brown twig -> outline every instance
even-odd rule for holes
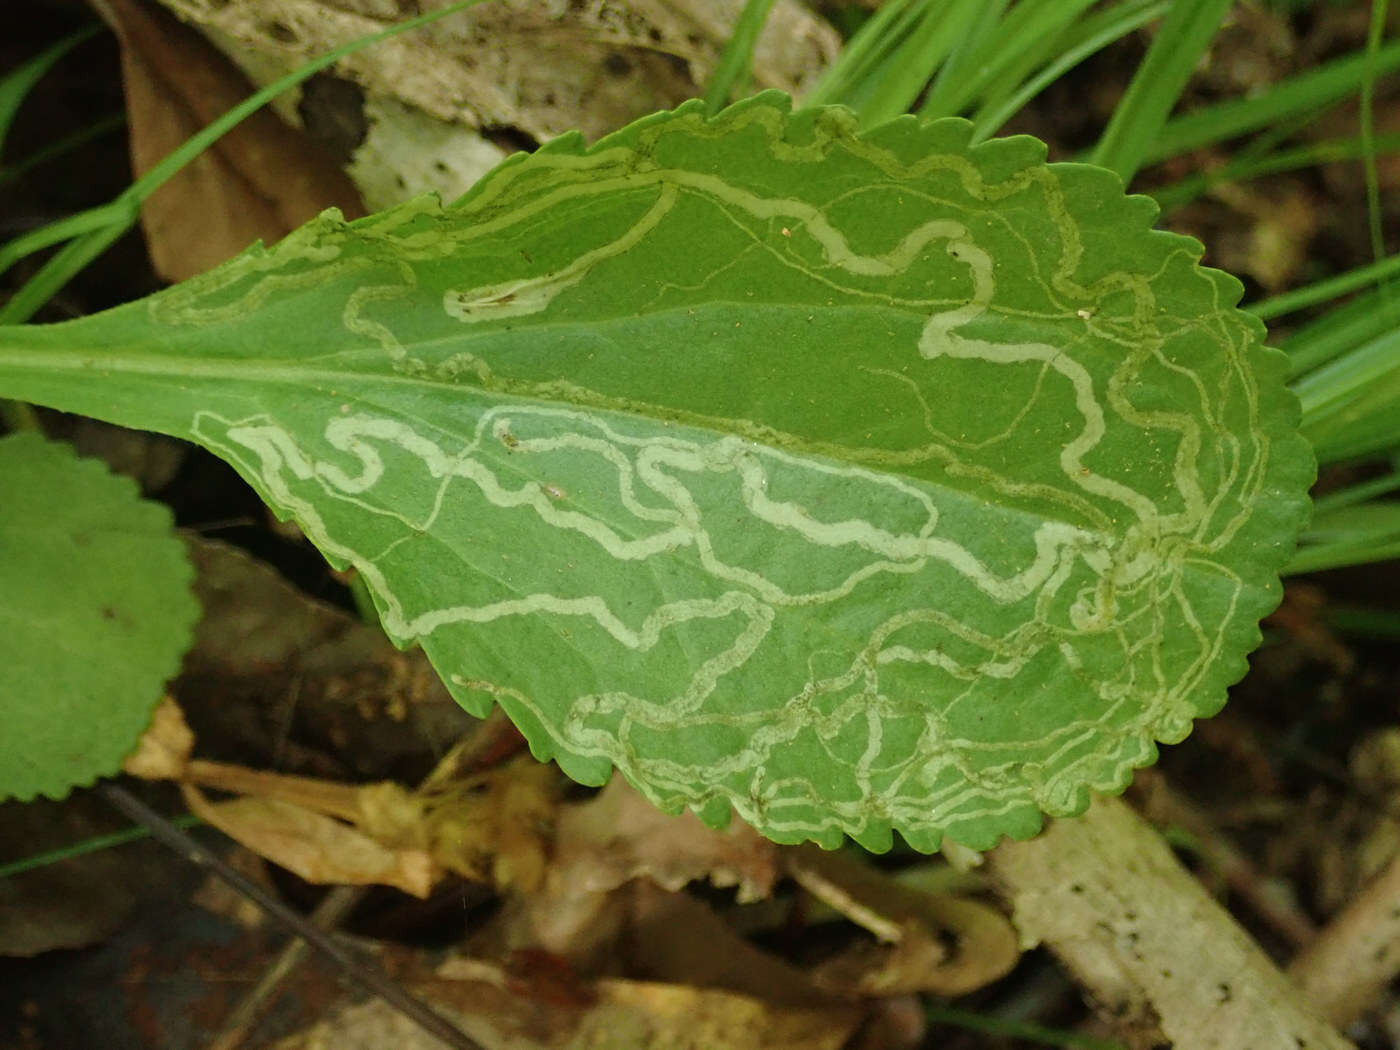
[[[289,928],[314,948],[335,962],[349,978],[367,991],[383,999],[421,1027],[455,1050],[483,1050],[480,1044],[375,967],[357,956],[329,934],[286,905],[256,883],[207,850],[197,841],[121,787],[111,782],[102,782],[96,788],[107,800],[137,823],[147,828],[153,837],[188,860],[211,872],[263,909],[268,915]]]

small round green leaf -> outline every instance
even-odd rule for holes
[[[113,474],[99,461],[78,458],[71,446],[20,433],[0,441],[0,691],[0,798],[64,797],[71,789],[115,772],[137,742],[190,640],[199,609],[191,591],[192,572],[167,507],[142,499],[133,480]]]

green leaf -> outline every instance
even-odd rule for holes
[[[732,807],[773,839],[888,846],[892,827],[926,850],[946,834],[979,848],[1085,807],[1089,789],[1113,790],[1222,703],[1279,596],[1277,572],[1291,551],[1313,469],[1278,353],[1261,347],[1261,323],[1234,309],[1239,283],[1199,265],[1199,243],[1149,228],[1156,209],[1099,168],[1044,164],[1044,145],[1025,136],[970,146],[968,122],[896,120],[862,136],[843,108],[789,112],[787,98],[769,92],[707,119],[699,102],[640,121],[588,148],[575,136],[506,162],[450,208],[425,199],[349,224],[329,212],[283,241],[140,303],[60,326],[0,329],[0,394],[186,437],[227,458],[279,513],[294,517],[333,563],[360,569],[395,640],[420,642],[458,700],[478,714],[498,701],[543,756],[590,785],[617,767],[657,805],[723,821]]]
[[[5,669],[0,695],[0,798],[64,797],[71,788],[117,772],[124,757],[133,750],[191,638],[199,610],[190,588],[192,573],[166,507],[142,499],[133,480],[111,474],[99,461],[80,459],[69,446],[28,433],[0,439],[0,667]]]

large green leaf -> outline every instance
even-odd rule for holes
[[[231,462],[280,513],[293,516],[333,563],[360,569],[395,640],[420,642],[462,704],[479,713],[499,701],[533,744],[581,782],[600,783],[614,765],[661,807],[689,805],[716,822],[732,807],[774,839],[887,845],[892,827],[926,850],[945,833],[977,847],[1084,807],[1088,788],[1112,790],[1223,702],[1279,593],[1276,574],[1291,550],[1313,468],[1277,354],[1260,346],[1261,326],[1232,308],[1241,289],[1229,276],[1200,268],[1197,242],[1149,229],[1156,210],[1098,168],[1044,164],[1042,144],[1023,136],[969,148],[967,122],[898,120],[862,136],[840,108],[790,114],[784,97],[767,93],[707,120],[697,103],[641,121],[587,149],[573,136],[503,165],[450,208],[425,199],[348,225],[331,212],[284,240],[141,303],[73,323],[0,332],[0,393],[193,439]]]
[[[31,433],[0,438],[0,712],[0,798],[64,797],[71,788],[117,772],[123,758],[134,749],[192,637],[199,610],[190,588],[193,574],[166,507],[142,499],[134,481],[111,474],[102,462],[80,459],[70,446],[49,442]]]

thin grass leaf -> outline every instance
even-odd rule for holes
[[[1400,471],[1342,488],[1315,499],[1313,505],[1314,519],[1340,509],[1357,505],[1390,493],[1400,491]]]
[[[1126,184],[1147,161],[1167,119],[1231,5],[1232,0],[1176,0],[1163,19],[1162,26],[1114,112],[1104,133],[1091,155],[1091,162],[1117,172]]]
[[[1368,502],[1314,514],[1313,520],[1300,538],[1300,546],[1285,571],[1290,574],[1320,571],[1387,560],[1400,556],[1400,500]]]
[[[1154,142],[1149,143],[1143,157],[1143,164],[1150,164],[1300,117],[1309,120],[1358,90],[1370,69],[1379,77],[1400,69],[1400,41],[1381,47],[1372,58],[1363,52],[1332,61],[1316,69],[1285,79],[1261,95],[1219,103],[1168,120]]]
[[[850,103],[860,116],[863,126],[874,126],[908,112],[944,59],[983,13],[986,0],[950,0],[944,9],[929,9],[907,38],[879,65],[851,95]]]
[[[1169,184],[1142,191],[1154,198],[1165,213],[1191,202],[1217,186],[1337,162],[1356,159],[1366,154],[1367,146],[1361,136],[1312,143],[1292,149],[1258,155],[1235,154],[1226,163],[1212,171],[1198,173]],[[1375,136],[1370,147],[1376,155],[1400,153],[1400,132]]]
[[[1064,33],[1056,42],[1055,59],[1023,83],[1021,69],[1010,71],[1002,78],[1002,84],[991,86],[973,118],[976,141],[983,141],[993,135],[1013,116],[1047,87],[1088,58],[1166,13],[1173,0],[1145,0],[1140,3],[1128,3],[1097,13]]]
[[[802,102],[805,107],[833,104],[846,104],[849,94],[860,87],[868,76],[892,53],[928,13],[947,0],[889,0],[864,22]]]
[[[712,75],[704,96],[708,113],[713,115],[729,102],[733,96],[744,92],[751,77],[755,47],[775,0],[748,0],[736,21],[729,39]]]
[[[993,89],[1004,80],[1015,84],[1021,78],[1014,73],[1019,61],[1028,60],[1032,66],[1044,56],[1052,54],[1056,37],[1096,0],[1022,0],[1003,17],[994,36],[989,38],[981,53],[968,63],[969,75],[945,79],[920,108],[919,115],[925,119],[958,114],[983,92]]]
[[[1361,86],[1359,102],[1360,131],[1363,147],[1363,164],[1368,212],[1368,222],[1373,258],[1378,261],[1385,256],[1386,250],[1383,232],[1379,177],[1376,162],[1374,107],[1375,87],[1378,73],[1376,61],[1385,29],[1390,0],[1372,0],[1366,45],[1366,63]]]
[[[75,32],[57,42],[0,79],[0,156],[3,156],[5,142],[16,115],[23,101],[35,85],[56,63],[77,46],[96,35],[103,27],[99,24],[93,24]]]
[[[1312,444],[1320,462],[1327,463],[1374,454],[1400,446],[1400,328],[1396,328],[1294,381],[1291,385],[1303,409],[1302,431]]]
[[[1400,253],[1381,260],[1279,295],[1246,305],[1245,309],[1261,319],[1268,320],[1304,309],[1336,298],[1371,284],[1380,284],[1393,275],[1400,272]]]
[[[1332,309],[1295,332],[1281,343],[1281,347],[1289,356],[1291,380],[1304,375],[1400,326],[1400,303],[1394,295],[1372,290]]]
[[[1000,31],[1001,20],[1007,7],[1014,0],[986,0],[976,18],[937,69],[928,89],[930,96],[943,90],[947,82],[963,78],[976,69],[988,47],[995,47],[1003,35]],[[941,113],[937,116],[955,115]]]
[[[127,121],[124,113],[113,113],[53,143],[38,150],[19,161],[0,167],[0,187],[17,180],[36,168],[73,152],[102,136],[125,128]]]

